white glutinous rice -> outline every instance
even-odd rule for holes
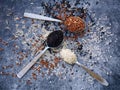
[[[76,62],[77,58],[75,54],[74,55],[74,51],[73,53],[70,49],[62,49],[60,53],[60,54],[64,61],[68,63],[69,64],[74,64]]]

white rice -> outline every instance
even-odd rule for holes
[[[64,61],[70,64],[74,64],[76,62],[77,58],[75,54],[74,55],[74,51],[73,53],[70,49],[62,49],[60,53],[60,54]]]

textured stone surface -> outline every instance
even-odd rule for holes
[[[103,86],[96,81],[91,78],[84,70],[76,65],[72,66],[67,64],[61,60],[54,69],[52,69],[49,76],[49,70],[45,66],[40,69],[40,74],[37,70],[31,69],[22,79],[18,79],[15,74],[17,74],[34,56],[36,46],[40,46],[44,39],[42,37],[39,42],[39,36],[47,33],[46,29],[50,31],[54,30],[59,29],[58,24],[37,20],[33,20],[23,17],[23,12],[30,12],[49,16],[45,11],[45,10],[41,4],[42,2],[51,3],[51,5],[54,5],[54,0],[22,0],[18,1],[14,0],[1,0],[0,3],[0,60],[0,90],[120,90],[120,69],[119,71],[120,65],[120,43],[119,45],[120,39],[120,30],[119,32],[120,24],[120,0],[81,0],[69,0],[70,5],[74,7],[74,4],[77,1],[77,3],[80,2],[80,4],[75,5],[75,7],[79,7],[83,6],[84,8],[88,8],[88,11],[93,18],[96,25],[91,26],[90,29],[91,31],[81,38],[78,38],[78,41],[83,44],[83,48],[79,51],[77,48],[77,42],[70,39],[69,38],[66,42],[67,47],[71,49],[76,53],[78,57],[78,61],[82,63],[102,76],[111,84],[107,87]],[[41,59],[47,60],[51,63],[53,63],[54,56],[59,57],[59,53],[53,53],[51,54],[47,51],[45,55]],[[36,42],[38,39],[38,42],[35,47],[33,47]],[[39,67],[39,63],[34,66]],[[86,22],[88,23],[89,19]]]

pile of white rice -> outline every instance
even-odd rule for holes
[[[60,53],[60,54],[64,61],[70,64],[74,64],[76,62],[77,58],[75,54],[74,55],[74,51],[73,53],[70,49],[62,49]]]

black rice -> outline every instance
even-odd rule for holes
[[[48,35],[47,41],[47,45],[50,47],[57,47],[62,43],[63,39],[63,32],[59,30],[58,30],[56,31],[55,31]]]

